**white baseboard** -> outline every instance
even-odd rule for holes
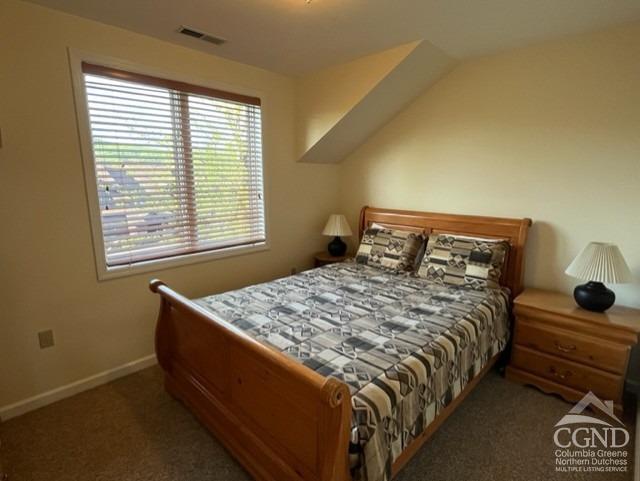
[[[157,363],[155,354],[153,354],[108,370],[104,371],[80,380],[20,401],[12,404],[0,407],[0,421],[4,421],[21,415],[52,403],[98,386],[151,366]]]

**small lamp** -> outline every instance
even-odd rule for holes
[[[340,214],[332,214],[329,218],[322,234],[326,236],[334,236],[334,238],[328,245],[328,252],[335,257],[343,256],[346,252],[347,245],[340,239],[340,236],[351,236],[352,232],[344,215]]]
[[[570,276],[589,281],[585,284],[579,285],[574,289],[574,297],[578,305],[585,309],[597,312],[603,312],[612,306],[615,301],[615,293],[608,288],[602,283],[627,283],[632,281],[632,275],[618,247],[614,244],[597,242],[591,242],[583,249],[564,272]]]

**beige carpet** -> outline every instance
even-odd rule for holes
[[[3,445],[0,455],[12,481],[166,481],[237,481],[250,479],[246,473],[189,413],[183,406],[163,392],[160,370],[154,367],[9,421],[0,426],[0,435]],[[516,480],[521,481],[630,480],[632,475],[554,473],[552,427],[571,406],[554,397],[507,382],[496,373],[490,373],[398,477],[398,481]]]

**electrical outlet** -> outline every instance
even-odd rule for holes
[[[53,331],[51,330],[45,330],[47,331],[42,331],[38,333],[39,344],[41,349],[52,347],[55,345]]]

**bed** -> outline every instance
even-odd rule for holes
[[[161,304],[156,333],[156,353],[165,374],[166,390],[185,403],[257,480],[377,481],[392,478],[460,403],[496,361],[507,342],[511,299],[522,290],[524,249],[530,220],[439,214],[363,207],[360,216],[360,235],[372,224],[424,233],[436,232],[506,239],[510,248],[499,283],[505,288],[482,291],[439,287],[409,274],[392,274],[355,262],[330,265],[287,278],[190,301],[156,279],[150,283],[151,290],[160,294]]]

